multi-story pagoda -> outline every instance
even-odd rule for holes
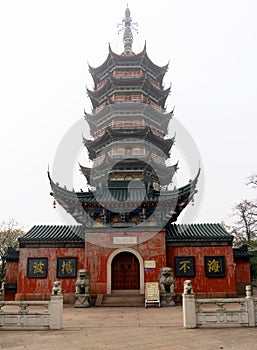
[[[173,113],[166,113],[165,108],[166,100],[170,92],[170,88],[165,89],[163,85],[163,78],[169,66],[160,67],[153,63],[148,56],[145,47],[142,52],[135,54],[132,50],[133,37],[132,32],[132,21],[128,7],[123,21],[124,33],[123,38],[124,50],[120,55],[113,52],[109,45],[109,53],[104,63],[97,68],[89,67],[94,83],[94,89],[87,91],[93,107],[92,114],[85,114],[85,118],[89,125],[93,139],[84,139],[84,144],[88,151],[88,155],[93,164],[92,168],[81,166],[81,171],[85,176],[91,189],[85,192],[75,192],[62,188],[51,180],[52,194],[58,203],[79,223],[88,227],[97,227],[101,226],[109,227],[142,225],[140,226],[157,226],[161,228],[166,224],[176,221],[178,216],[194,196],[198,176],[186,186],[177,189],[169,190],[169,186],[178,167],[177,163],[171,166],[165,165],[175,138],[167,138],[168,125]]]
[[[126,9],[123,30],[124,51],[119,56],[110,49],[106,61],[98,68],[90,68],[94,83],[93,91],[87,90],[93,106],[92,114],[86,114],[85,118],[89,125],[92,138],[84,141],[93,164],[92,169],[81,165],[81,170],[90,186],[90,190],[83,192],[70,191],[53,182],[49,176],[54,198],[77,221],[79,225],[36,225],[19,239],[19,252],[14,254],[9,250],[6,259],[6,298],[21,300],[48,299],[51,293],[51,286],[56,279],[61,280],[65,302],[74,303],[75,284],[77,271],[81,269],[88,269],[90,273],[91,290],[98,306],[103,302],[105,306],[107,295],[125,289],[130,297],[134,290],[144,295],[145,282],[158,282],[160,270],[164,267],[172,268],[174,272],[175,293],[181,294],[183,290],[183,280],[193,279],[194,292],[202,296],[229,297],[236,295],[236,290],[241,293],[245,285],[250,282],[249,253],[244,249],[233,253],[232,244],[233,239],[220,224],[198,224],[178,225],[174,223],[181,212],[193,198],[199,173],[186,186],[170,190],[173,176],[177,169],[177,164],[166,166],[174,140],[167,138],[168,124],[173,114],[165,112],[165,103],[170,91],[163,88],[163,79],[168,67],[159,67],[150,60],[146,52],[146,47],[137,55],[132,50],[132,23],[129,9]],[[120,302],[124,305],[124,290]]]

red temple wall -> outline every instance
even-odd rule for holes
[[[249,261],[245,260],[236,260],[235,263],[236,284],[236,288],[239,295],[240,294],[245,295],[245,286],[251,284],[250,265]]]
[[[7,288],[7,286],[11,284],[16,285],[17,283],[18,274],[19,262],[13,261],[7,261],[6,264],[6,273],[5,277],[6,287],[4,294],[4,300],[7,301],[14,301],[15,299],[16,288]]]
[[[19,266],[19,262],[17,261],[7,261],[6,266],[6,283],[15,283],[17,282],[18,270]]]
[[[75,291],[75,284],[76,278],[61,278],[57,277],[57,258],[77,258],[77,269],[81,269],[84,268],[85,258],[85,253],[84,248],[67,247],[67,248],[50,247],[48,248],[20,248],[20,260],[18,278],[18,288],[16,296],[16,300],[48,300],[50,297],[53,283],[56,279],[62,281],[62,290],[64,297],[64,302],[72,302]],[[48,258],[48,269],[47,278],[27,278],[27,264],[28,258]]]
[[[86,255],[86,268],[90,271],[91,289],[92,293],[101,294],[105,294],[107,291],[107,265],[110,255],[117,251],[126,251],[126,249],[121,246],[116,246],[112,248],[106,248],[100,245],[96,245],[88,242],[87,241],[85,245]],[[154,260],[156,263],[156,267],[149,269],[144,269],[144,282],[158,281],[158,277],[160,268],[166,265],[166,255],[165,232],[160,232],[150,239],[135,246],[128,246],[132,249],[141,255],[143,261],[148,260]],[[140,236],[144,235],[144,233],[140,233]],[[116,235],[112,234],[111,237]],[[105,242],[107,246],[108,242]]]
[[[201,297],[229,297],[236,296],[236,290],[235,269],[232,246],[191,246],[187,247],[167,247],[167,265],[171,267],[175,270],[174,261],[174,257],[185,256],[195,256],[195,277],[180,278],[174,276],[175,293],[179,294],[183,293],[183,284],[186,279],[192,279],[193,289],[196,294]],[[225,256],[226,272],[226,277],[206,277],[205,275],[204,256]]]

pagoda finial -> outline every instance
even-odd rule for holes
[[[124,32],[123,36],[124,50],[123,55],[132,55],[134,54],[132,50],[133,36],[132,30],[135,30],[137,33],[137,29],[136,28],[138,24],[132,21],[130,14],[130,10],[127,4],[127,7],[125,11],[125,17],[122,21],[122,24],[118,24],[118,27],[121,27],[119,31],[119,32],[123,31]]]

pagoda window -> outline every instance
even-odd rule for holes
[[[143,98],[143,94],[137,94],[129,95],[121,94],[117,95],[115,94],[112,98],[112,100],[116,102],[131,101],[143,101],[144,97]]]
[[[134,148],[133,151],[133,155],[145,155],[145,148]]]
[[[107,77],[99,83],[97,85],[97,89],[99,89],[104,85],[105,85],[108,79]]]
[[[99,136],[103,135],[106,129],[106,127],[102,128],[94,133],[93,136],[95,138],[99,137]]]
[[[131,121],[112,121],[112,123],[110,125],[115,128],[115,127],[118,128],[135,127],[141,127],[146,125],[144,119],[143,121],[137,120],[133,120]]]
[[[165,135],[166,134],[162,131],[153,126],[151,126],[151,129],[154,134],[160,136],[160,137],[164,137]]]
[[[143,71],[141,70],[133,70],[129,71],[115,71],[111,74],[115,77],[119,77],[123,78],[137,76],[135,77],[141,76],[143,75]]]
[[[104,154],[100,156],[96,158],[95,157],[94,164],[94,165],[98,165],[102,163],[105,158],[105,154]]]
[[[157,80],[152,78],[153,77],[148,76],[148,79],[151,83],[159,88],[160,88],[160,84]]]
[[[99,106],[95,108],[95,111],[98,112],[102,110],[106,105],[106,102],[103,103]]]
[[[125,155],[125,149],[123,148],[112,148],[111,152],[110,150],[110,155],[112,156],[123,155],[121,156]]]

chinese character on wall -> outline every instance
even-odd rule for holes
[[[178,277],[194,277],[195,275],[195,257],[189,256],[191,257],[175,257],[175,276]]]
[[[225,264],[225,257],[223,256],[206,256],[204,257],[205,265],[205,273],[206,277],[223,277],[226,275]]]
[[[57,277],[62,278],[75,278],[77,274],[77,259],[75,258],[58,258],[57,263]]]
[[[27,276],[30,278],[46,278],[47,276],[48,263],[48,259],[46,258],[28,258],[27,272]]]

